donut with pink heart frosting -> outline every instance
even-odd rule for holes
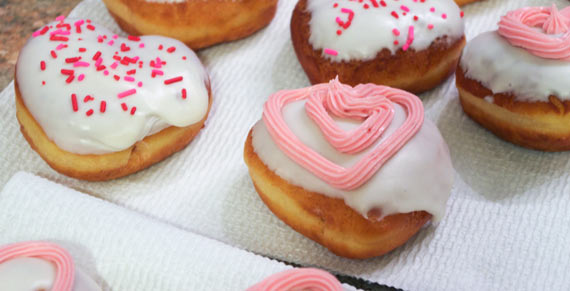
[[[87,19],[66,19],[62,17],[36,31],[21,50],[16,67],[16,88],[18,116],[24,135],[32,147],[55,169],[65,174],[87,180],[104,180],[126,175],[146,167],[183,148],[201,129],[207,116],[211,102],[210,82],[208,75],[195,53],[180,41],[160,36],[134,36],[122,37]]]
[[[265,105],[262,119],[253,126],[245,145],[244,156],[257,192],[271,210],[294,229],[323,245],[343,257],[364,258],[382,254],[398,246],[414,234],[433,216],[436,221],[442,219],[453,182],[454,173],[447,146],[435,125],[424,118],[423,105],[415,95],[397,89],[371,84],[350,87],[335,79],[327,83],[301,89],[280,91],[270,96]]]
[[[25,290],[89,291],[98,291],[102,290],[97,284],[74,265],[73,259],[67,251],[58,245],[47,242],[37,241],[30,241],[10,244],[0,247],[0,290],[10,290],[14,291]]]

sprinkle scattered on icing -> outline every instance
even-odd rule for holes
[[[274,274],[246,290],[251,291],[263,291],[286,290],[302,290],[325,291],[342,291],[343,289],[339,281],[332,275],[328,272],[312,268],[300,268],[289,270]]]
[[[425,49],[438,37],[448,36],[450,42],[454,41],[463,36],[463,13],[452,0],[432,1],[400,0],[367,1],[363,0],[335,0],[331,6],[330,0],[308,0],[307,8],[311,15],[311,35],[309,41],[314,49],[323,49],[323,56],[335,61],[344,61],[354,59],[366,60],[374,58],[378,52],[385,48],[389,49],[393,53],[399,49],[406,50],[410,48],[417,50]],[[335,50],[338,54],[332,55],[325,52],[325,48]],[[330,20],[334,18],[334,25]],[[408,32],[407,36],[404,32]]]
[[[25,104],[49,137],[62,149],[81,154],[100,154],[125,149],[137,141],[170,125],[187,126],[200,120],[207,111],[208,93],[204,84],[208,77],[196,55],[181,42],[169,38],[154,36],[131,36],[123,38],[86,19],[75,20],[58,17],[57,21],[49,24],[36,31],[21,52],[18,62],[18,80]],[[57,100],[48,101],[35,95],[47,95],[49,91],[50,98],[61,98],[62,92],[66,100],[71,96],[71,105],[63,105],[83,117],[66,116],[75,121],[63,126],[74,132],[69,134],[48,115],[64,110],[56,108]],[[120,132],[130,132],[120,139],[111,133],[104,137],[98,136],[106,132],[101,127],[113,124],[100,118],[104,115],[111,119],[122,119]],[[182,105],[178,103],[188,99],[178,97],[183,89],[201,98],[192,98],[192,104]],[[79,102],[86,94],[94,98],[99,108]],[[50,110],[36,108],[36,103],[51,102]],[[101,124],[82,125],[82,119],[91,120],[95,117]],[[160,47],[144,47],[144,40],[161,43]],[[45,91],[37,91],[40,81],[30,83],[26,81],[39,78]],[[90,131],[94,129],[92,137],[86,138],[85,130]],[[114,98],[127,100],[122,102],[113,101]],[[35,71],[28,64],[32,59]],[[140,120],[127,121],[136,117]],[[162,50],[164,44],[168,49]],[[60,135],[66,137],[59,140]]]
[[[71,291],[74,284],[75,270],[73,259],[66,250],[54,244],[39,241],[37,242],[24,242],[11,244],[1,247],[0,248],[0,264],[12,259],[24,257],[28,257],[39,258],[53,263],[56,267],[56,275],[51,288],[53,290],[60,290]]]
[[[498,33],[506,39],[514,46],[520,47],[537,56],[549,59],[570,60],[570,36],[569,32],[570,20],[570,6],[559,11],[554,3],[551,7],[531,7],[523,8],[509,12],[500,19]]]
[[[284,153],[297,163],[333,187],[345,190],[351,190],[359,187],[369,179],[416,134],[422,125],[424,116],[422,103],[418,97],[404,91],[383,86],[367,85],[352,87],[339,83],[338,78],[327,84],[318,85],[305,89],[281,91],[270,96],[264,107],[263,120],[270,134]],[[378,140],[392,120],[394,112],[393,102],[404,107],[408,115],[405,122],[398,130],[352,167],[346,168],[332,162],[299,141],[288,127],[282,115],[283,107],[292,102],[307,99],[306,108],[308,116],[318,125],[328,142],[340,152],[353,154],[362,151]],[[336,125],[333,119],[329,116],[328,112],[340,118],[365,120],[360,127],[349,132],[344,131]]]

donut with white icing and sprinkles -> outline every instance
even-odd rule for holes
[[[355,86],[362,83],[373,83],[402,89],[415,93],[419,93],[435,87],[447,78],[454,70],[465,43],[463,18],[464,14],[453,0],[333,0],[299,0],[291,20],[291,33],[293,45],[298,58],[311,83],[316,84],[328,81],[338,75],[341,82]]]
[[[336,79],[331,82],[300,89],[279,91],[270,96],[264,107],[262,119],[253,126],[245,143],[244,158],[257,193],[270,210],[293,229],[322,245],[339,256],[362,259],[382,255],[405,243],[431,219],[438,220],[443,219],[447,200],[453,184],[454,173],[447,145],[436,126],[424,117],[423,105],[418,97],[402,90],[371,84],[363,84],[353,87],[341,83]]]
[[[23,134],[31,146],[52,168],[65,175],[86,180],[107,180],[127,175],[145,168],[184,148],[198,133],[203,126],[208,114],[211,103],[210,81],[206,71],[195,53],[179,40],[158,36],[150,36],[122,38],[88,19],[66,19],[60,16],[56,21],[48,24],[36,31],[21,50],[16,67],[15,82],[17,116]]]
[[[211,46],[220,43],[240,39],[248,36],[268,25],[275,15],[278,0],[183,0],[103,0],[108,10],[123,30],[134,35],[162,35],[177,39],[185,43],[193,49],[198,49]]]
[[[545,151],[570,151],[570,84],[567,79],[570,72],[570,6],[559,10],[554,4],[549,7],[527,7],[509,12],[500,19],[498,30],[481,34],[469,42],[465,48],[456,72],[456,82],[463,111],[475,121],[502,139],[524,147]]]

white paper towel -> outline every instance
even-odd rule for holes
[[[263,103],[270,94],[280,89],[305,87],[309,83],[294,54],[289,35],[289,19],[296,0],[281,0],[276,17],[269,27],[244,40],[221,45],[199,52],[200,56],[211,73],[214,101],[212,111],[204,129],[187,149],[140,173],[111,182],[89,183],[67,178],[51,170],[27,144],[19,132],[14,110],[12,84],[0,96],[0,125],[4,128],[0,140],[0,186],[17,170],[27,170],[191,231],[262,254],[306,265],[321,266],[334,271],[405,289],[420,290],[501,290],[570,289],[570,249],[566,245],[570,238],[568,227],[570,200],[570,153],[545,153],[523,149],[498,139],[465,116],[461,109],[452,78],[434,90],[422,95],[428,118],[436,122],[450,147],[457,174],[446,216],[438,226],[429,226],[404,246],[384,257],[362,261],[342,259],[290,229],[271,214],[255,193],[242,158],[243,143],[252,124],[260,118]],[[481,32],[496,28],[500,15],[515,8],[532,5],[550,5],[553,1],[527,0],[487,0],[465,7],[466,31],[469,40]],[[99,0],[85,0],[72,12],[73,16],[89,17],[118,32],[117,27]],[[559,7],[568,6],[568,1],[556,0]]]

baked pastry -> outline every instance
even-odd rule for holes
[[[275,15],[278,0],[246,0],[234,1],[202,0],[198,1],[188,0],[103,0],[109,11],[123,30],[133,35],[161,35],[175,38],[185,43],[193,49],[199,49],[219,43],[240,39],[250,35],[269,24]]]
[[[38,241],[30,241],[11,244],[0,247],[0,290],[34,290],[81,291],[98,291],[103,290],[91,278],[74,265],[73,259],[67,251],[59,246],[51,243]]]
[[[298,58],[311,83],[315,84],[327,82],[338,75],[341,82],[354,86],[362,83],[372,83],[394,87],[415,93],[419,93],[435,87],[453,73],[465,42],[464,32],[463,13],[452,0],[402,2],[378,0],[364,1],[300,0],[295,8],[291,21],[291,33],[293,45]]]
[[[532,7],[511,11],[501,18],[498,31],[493,31],[481,34],[468,43],[461,59],[456,75],[456,82],[462,107],[466,114],[481,125],[503,139],[521,146],[544,151],[559,151],[570,150],[570,85],[567,80],[570,69],[570,40],[568,36],[570,21],[570,7],[559,11],[554,7]]]
[[[247,289],[249,291],[266,291],[289,290],[303,290],[326,291],[342,291],[343,289],[341,284],[334,276],[327,272],[319,269],[311,268],[296,268],[271,275],[262,281]]]
[[[370,84],[349,87],[336,79],[331,82],[297,90],[280,91],[269,97],[264,107],[263,117],[251,130],[245,144],[244,157],[257,192],[272,212],[295,230],[326,247],[339,256],[351,258],[367,258],[384,254],[403,244],[421,228],[432,216],[437,220],[442,218],[452,185],[454,173],[447,146],[435,125],[424,117],[422,102],[416,96],[401,90]]]
[[[66,20],[61,18],[37,31],[21,50],[16,67],[15,82],[17,116],[24,136],[31,146],[55,170],[69,176],[86,180],[107,180],[127,175],[145,168],[184,148],[202,128],[207,116],[211,102],[209,77],[194,52],[177,40],[155,36],[121,38],[102,27],[87,20]]]
[[[472,3],[480,1],[481,0],[453,0],[460,6],[461,6]]]

